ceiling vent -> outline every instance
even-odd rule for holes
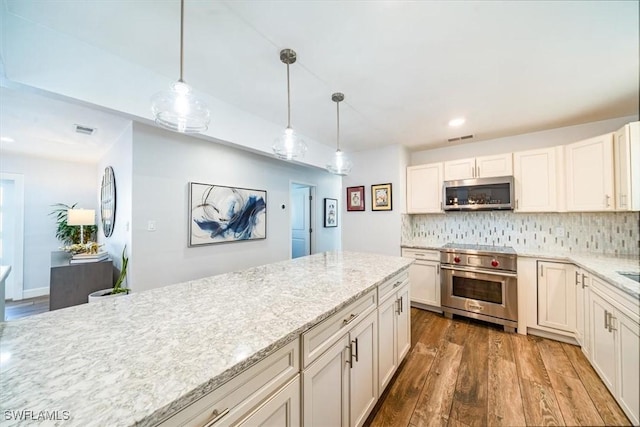
[[[464,136],[451,138],[446,141],[450,142],[455,142],[467,140],[474,138],[474,135],[472,134],[468,135],[466,135]]]
[[[93,135],[97,129],[88,126],[76,124],[74,124],[75,130],[78,133],[88,135]]]

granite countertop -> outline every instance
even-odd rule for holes
[[[413,261],[406,258],[347,252],[329,252],[183,283],[46,313],[16,321],[0,323],[0,348],[2,355],[0,366],[0,411],[26,411],[35,417],[42,411],[58,411],[59,421],[51,424],[92,426],[115,425],[153,425],[217,387],[253,364],[297,337],[301,333],[410,265]],[[5,420],[3,425],[18,425],[17,421]]]
[[[555,253],[547,251],[543,252],[527,249],[516,248],[515,251],[519,257],[528,257],[561,261],[573,263],[606,281],[606,282],[640,301],[640,283],[619,274],[619,272],[623,272],[636,273],[640,272],[640,260],[636,257],[616,257],[611,255],[591,254],[560,252]],[[425,241],[414,241],[401,244],[401,248],[436,250],[442,250],[447,245],[443,244]],[[496,246],[497,249],[501,248]]]

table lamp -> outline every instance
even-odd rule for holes
[[[83,225],[95,225],[95,210],[87,209],[69,209],[67,212],[67,224],[71,226],[80,226],[81,240],[80,244],[84,244],[84,240]]]

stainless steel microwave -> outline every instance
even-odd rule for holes
[[[515,205],[514,186],[514,180],[513,176],[506,176],[502,177],[481,178],[447,181],[444,182],[443,191],[444,211],[503,210],[513,210]]]

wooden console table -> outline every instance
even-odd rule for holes
[[[74,264],[69,264],[70,254],[63,252],[52,252],[51,257],[50,288],[50,310],[54,310],[77,305],[87,303],[89,294],[96,291],[113,287],[113,265],[111,260],[106,260],[97,262]]]

